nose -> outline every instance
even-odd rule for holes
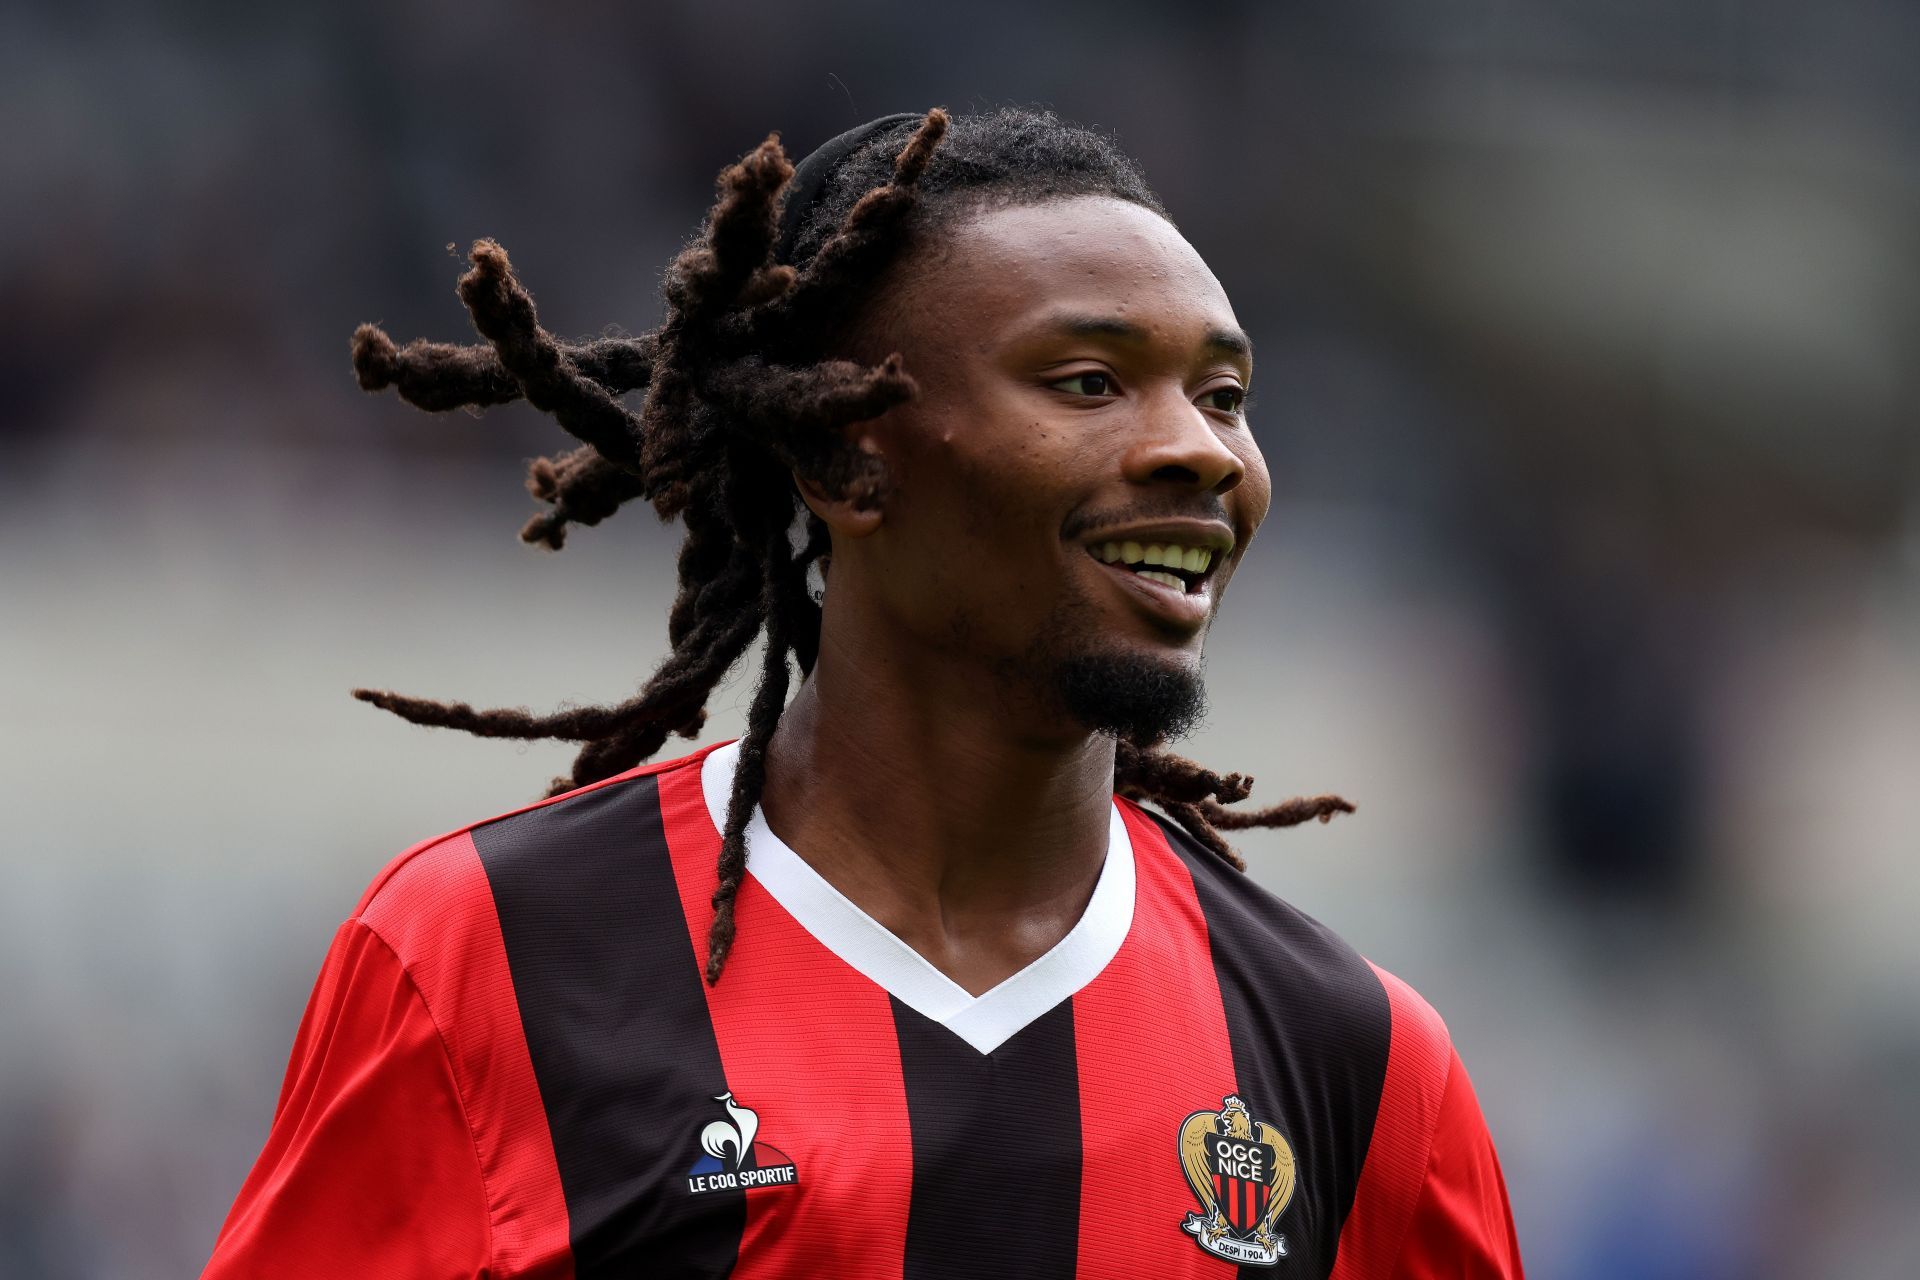
[[[1142,484],[1173,482],[1188,488],[1224,494],[1237,486],[1246,474],[1246,462],[1221,438],[1221,427],[1177,388],[1170,388],[1163,394],[1154,396],[1146,408],[1137,433],[1123,454],[1123,470],[1128,480]]]

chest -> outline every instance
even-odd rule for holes
[[[756,983],[743,963],[744,982],[704,1011],[712,1052],[700,1047],[702,1027],[663,1025],[657,1009],[630,1053],[584,1053],[567,1087],[544,1091],[569,1204],[577,1274],[889,1277],[1224,1276],[1251,1262],[1276,1275],[1324,1275],[1339,1207],[1302,1172],[1296,1142],[1325,1118],[1227,1108],[1238,1087],[1230,1047],[1191,1000],[1154,1007],[1094,986],[1056,1005],[987,1054],[871,985],[801,973],[775,988]],[[1324,1108],[1326,1101],[1302,1094],[1286,1108]]]
[[[1370,1137],[1386,1055],[1384,996],[1359,961],[1289,914],[1233,888],[1223,895],[1118,804],[1107,864],[1081,921],[1060,945],[991,992],[971,998],[845,901],[763,828],[751,828],[749,874],[735,903],[735,944],[718,985],[703,982],[718,832],[704,814],[699,775],[685,770],[661,782],[657,814],[646,786],[578,813],[565,830],[483,832],[476,838],[496,902],[518,1010],[563,1193],[576,1276],[1068,1277],[1327,1276]],[[566,847],[567,858],[513,856],[520,848]]]

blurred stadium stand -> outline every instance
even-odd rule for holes
[[[332,928],[379,866],[410,842],[533,797],[566,756],[414,730],[347,700],[354,683],[534,707],[623,696],[662,653],[674,534],[634,511],[549,558],[518,546],[521,462],[565,439],[524,407],[435,419],[354,388],[345,357],[352,326],[374,318],[397,336],[467,337],[448,243],[500,238],[557,331],[650,326],[661,268],[704,213],[715,171],[777,127],[795,152],[882,111],[1037,102],[1118,133],[1223,281],[1259,346],[1254,422],[1275,477],[1275,509],[1217,627],[1209,668],[1216,708],[1193,753],[1258,775],[1262,797],[1337,788],[1361,805],[1352,821],[1242,837],[1256,875],[1418,986],[1449,1017],[1500,1144],[1535,1280],[1920,1276],[1920,784],[1920,9],[1905,3],[1121,3],[1092,6],[670,3],[639,6],[142,4],[80,0],[0,19],[0,723],[0,860],[0,1274],[21,1279],[193,1275],[264,1136],[296,1021]],[[744,708],[736,686],[709,731],[737,733]]]

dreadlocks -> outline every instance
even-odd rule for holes
[[[794,170],[773,135],[718,176],[718,196],[699,234],[668,267],[663,324],[647,335],[565,343],[544,329],[503,248],[489,239],[475,242],[457,288],[485,345],[461,346],[418,340],[399,347],[375,325],[354,332],[351,357],[360,386],[370,391],[390,387],[423,410],[494,406],[521,398],[552,415],[582,446],[532,463],[526,486],[547,507],[520,531],[523,541],[558,550],[571,526],[596,524],[637,498],[686,527],[668,625],[671,653],[634,696],[621,704],[537,715],[356,688],[354,696],[413,722],[493,737],[581,742],[570,773],[552,780],[549,797],[616,775],[655,755],[671,735],[696,736],[712,690],[763,631],[767,640],[723,828],[706,978],[718,982],[734,937],[734,900],[746,868],[745,828],[764,786],[767,745],[786,702],[793,661],[804,679],[816,661],[822,615],[806,575],[829,551],[827,527],[798,500],[795,476],[864,508],[880,501],[887,481],[878,459],[844,443],[842,427],[881,415],[917,393],[897,354],[872,367],[831,355],[877,292],[877,282],[914,242],[966,210],[1089,194],[1120,197],[1167,216],[1133,162],[1103,137],[1045,113],[1011,109],[955,120],[938,108],[874,130],[829,170],[809,205],[786,210],[792,244],[783,245],[783,198]],[[1223,808],[1249,796],[1252,778],[1213,772],[1176,754],[1121,740],[1116,753],[1115,790],[1157,804],[1207,848],[1244,871],[1221,830],[1292,825],[1354,809],[1337,795],[1297,799],[1255,812]],[[645,390],[637,411],[621,397]]]

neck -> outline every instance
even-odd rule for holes
[[[989,673],[958,663],[950,652],[915,659],[904,645],[859,643],[824,626],[819,661],[774,731],[762,801],[769,826],[837,889],[964,988],[978,995],[1046,952],[1079,921],[1103,866],[1110,826],[1113,758],[1112,740],[1062,725],[1030,696],[996,690]]]

